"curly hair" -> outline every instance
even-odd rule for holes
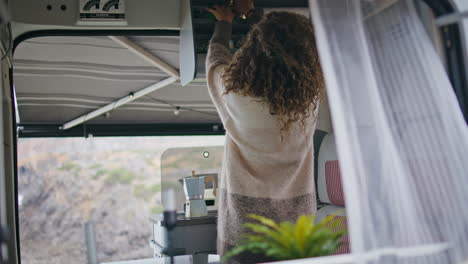
[[[253,26],[239,50],[234,55],[233,60],[224,73],[223,79],[226,90],[225,94],[233,92],[242,95],[257,98],[268,105],[270,113],[277,116],[281,126],[281,132],[287,132],[295,122],[301,121],[302,125],[305,126],[305,120],[317,110],[319,99],[323,92],[324,82],[315,41],[314,31],[310,20],[304,16],[286,12],[271,12],[263,17],[261,21]]]

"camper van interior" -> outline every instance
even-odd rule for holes
[[[1,80],[1,118],[3,143],[0,152],[0,263],[16,264],[101,263],[221,263],[216,244],[218,199],[224,155],[226,131],[208,92],[205,61],[215,19],[205,8],[232,2],[219,0],[0,0]],[[447,235],[456,233],[468,235],[467,213],[457,209],[468,197],[463,161],[468,153],[468,55],[468,0],[254,0],[255,6],[266,12],[285,11],[306,15],[314,24],[328,92],[320,104],[317,127],[313,137],[315,188],[317,196],[317,222],[330,215],[344,221],[335,230],[348,230],[337,250],[330,256],[283,262],[290,263],[459,263],[468,259],[468,240]],[[387,127],[383,134],[401,141],[394,149],[385,141],[350,128],[367,117],[356,112],[343,119],[345,109],[357,109],[367,97],[340,93],[342,87],[371,87],[367,82],[389,88],[371,95],[364,113],[379,114],[380,109],[397,109],[398,103],[391,99],[376,102],[372,96],[391,96],[407,83],[417,84],[420,93],[394,96],[406,104],[394,112],[417,112],[425,108],[407,96],[429,101],[423,82],[427,79],[442,102],[436,106],[454,117],[441,125],[441,139],[413,131],[425,128],[417,118],[376,120],[376,127]],[[432,142],[442,156],[429,167],[448,182],[432,189],[431,178],[417,178],[423,171],[400,166],[415,178],[407,184],[404,177],[382,182],[382,196],[373,199],[372,188],[377,182],[364,176],[383,164],[375,160],[369,165],[370,155],[394,161],[392,153],[417,152],[403,147],[414,141],[420,147]],[[451,230],[434,230],[443,223],[430,218],[425,203],[432,204],[445,203],[458,220]],[[412,31],[413,26],[395,25],[387,32],[380,34],[379,30],[395,17],[405,17],[404,5],[415,9],[416,23],[424,32]],[[238,50],[251,27],[244,19],[235,18],[230,48],[233,53]],[[400,232],[419,228],[407,220],[401,225],[396,216],[411,215],[408,205],[423,209],[415,213],[422,226],[429,227],[416,235],[399,236]],[[363,17],[362,42],[342,23],[353,11]],[[372,66],[377,77],[374,81],[367,72],[358,72],[361,59],[367,56],[352,47],[354,39],[370,50],[368,71]],[[391,71],[377,63],[380,59],[395,65],[398,59],[405,65],[421,65],[422,72]],[[389,208],[395,193],[421,194],[413,204]],[[420,45],[420,52],[402,51],[384,38],[382,34],[389,34],[406,45]],[[453,245],[443,254],[431,259],[432,246],[437,242]],[[414,192],[412,184],[417,185],[418,180],[428,184],[420,186],[432,194]],[[404,123],[404,127],[416,127],[410,134],[396,128]],[[173,222],[167,214],[169,207],[177,212]],[[374,118],[365,119],[367,128],[374,126]],[[405,29],[419,41],[408,40]],[[400,165],[383,168],[394,173]],[[367,150],[361,161],[350,157],[359,156]],[[425,66],[429,60],[440,66]],[[435,71],[440,74],[440,78],[427,73]],[[364,234],[377,233],[366,240]],[[392,52],[379,54],[379,48]],[[442,221],[452,222],[440,213]],[[351,8],[360,2],[358,11]],[[399,186],[410,186],[407,192]]]

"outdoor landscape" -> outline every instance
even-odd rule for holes
[[[197,147],[222,146],[225,137],[215,136],[206,137],[158,137],[82,138],[20,139],[18,146],[18,188],[21,256],[23,264],[77,264],[88,263],[84,230],[84,225],[88,223],[94,226],[96,241],[97,258],[99,262],[107,262],[151,258],[153,254],[149,245],[152,229],[148,216],[162,212],[161,189],[166,187],[161,185],[161,156],[168,149],[172,149],[164,155],[164,173],[171,177],[188,176],[193,169],[199,172],[219,172],[223,151],[212,151],[210,163],[199,161],[203,155],[202,148],[192,149],[173,149],[173,148]]]

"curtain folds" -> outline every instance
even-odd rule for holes
[[[444,67],[416,12],[412,0],[310,0],[310,6],[326,82],[343,179],[353,260],[345,263],[459,263],[468,258],[468,130]],[[413,254],[397,254],[413,248]]]

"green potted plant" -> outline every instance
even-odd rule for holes
[[[327,217],[318,223],[315,223],[316,215],[302,216],[295,223],[291,222],[284,222],[277,224],[273,220],[257,215],[249,215],[248,217],[255,221],[244,225],[248,232],[243,235],[243,240],[223,257],[223,261],[244,252],[248,252],[267,256],[279,261],[324,256],[334,253],[342,244],[341,239],[346,233],[345,229],[333,231],[343,224],[343,219],[338,218],[333,215]]]

